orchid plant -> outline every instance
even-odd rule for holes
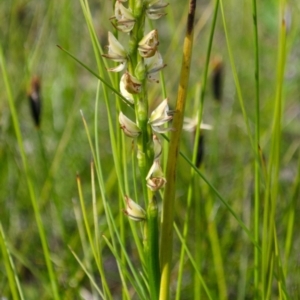
[[[162,145],[156,133],[164,133],[173,129],[166,125],[172,120],[174,112],[169,109],[168,99],[162,100],[155,110],[149,113],[148,82],[159,83],[158,77],[159,71],[166,66],[161,55],[158,50],[159,42],[158,30],[154,29],[145,34],[145,19],[156,20],[166,15],[164,9],[169,4],[160,0],[128,1],[117,0],[114,4],[114,14],[110,19],[117,32],[129,35],[128,47],[123,46],[112,32],[108,32],[108,52],[102,56],[119,64],[114,67],[106,68],[110,72],[124,72],[120,78],[119,89],[120,93],[135,110],[135,120],[131,120],[120,110],[119,115],[120,127],[126,136],[136,141],[137,147],[137,157],[140,170],[144,202],[146,208],[144,209],[127,195],[124,195],[125,205],[124,213],[132,220],[144,223],[143,239],[145,256],[147,261],[148,279],[151,299],[158,299],[160,280],[159,250],[158,207],[156,203],[157,194],[167,183],[161,164]]]

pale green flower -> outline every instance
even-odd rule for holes
[[[147,9],[146,8],[146,13],[149,19],[153,19],[154,20],[158,19],[166,14],[163,9],[168,6],[168,3],[164,2],[161,0],[149,0],[151,1],[146,1],[146,5]]]
[[[156,52],[157,51],[157,47],[159,44],[158,37],[158,33],[156,29],[150,31],[147,35],[143,37],[141,41],[139,42],[138,47],[139,54],[143,57],[146,58],[153,56]]]
[[[108,39],[109,45],[107,46],[108,50],[108,54],[103,54],[102,56],[108,59],[118,62],[121,64],[114,68],[109,68],[108,71],[118,72],[123,70],[126,68],[127,62],[127,54],[123,46],[122,45],[115,37],[111,32],[108,32]]]
[[[121,129],[122,129],[127,136],[134,138],[140,135],[141,132],[138,126],[132,121],[128,118],[121,112],[119,114],[119,121]]]
[[[164,63],[162,57],[158,51],[157,50],[153,57],[147,58],[145,60],[147,76],[148,80],[158,83],[159,82],[158,77],[159,71],[162,69],[167,65],[165,64]]]
[[[124,5],[120,2],[125,2],[123,1],[117,0],[115,4],[115,9],[114,13],[116,14],[110,19],[115,21],[111,23],[117,28],[117,29],[121,31],[126,33],[130,32],[133,28],[135,23],[135,19],[131,10],[123,6]]]
[[[141,92],[142,84],[137,78],[133,76],[128,72],[127,72],[123,74],[120,81],[120,92],[123,96],[125,98],[131,103],[133,104],[134,102],[133,94],[137,94]]]
[[[125,196],[126,208],[124,211],[125,214],[131,219],[135,221],[142,221],[146,220],[146,213],[144,209],[127,196]]]
[[[168,122],[173,118],[174,111],[170,111],[168,105],[167,99],[166,99],[161,102],[161,104],[152,112],[148,122],[151,126],[153,130],[159,133],[163,133],[172,130],[171,128],[165,128],[161,125],[163,125]]]
[[[150,169],[146,178],[147,183],[147,187],[152,191],[156,191],[164,187],[167,181],[166,180],[162,171],[159,160],[155,159],[152,166]]]
[[[183,128],[184,130],[189,131],[191,132],[195,130],[198,123],[198,117],[193,118],[185,117],[184,119],[184,123]],[[202,123],[200,125],[200,129],[207,130],[212,130],[213,128],[214,127],[208,124]]]

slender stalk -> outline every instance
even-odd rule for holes
[[[285,264],[284,273],[286,277],[288,270],[288,263],[290,258],[290,254],[293,243],[293,238],[295,227],[295,209],[297,200],[300,198],[300,155],[298,155],[298,172],[294,182],[293,189],[290,206],[289,206],[287,230],[285,242],[285,258],[284,260]]]
[[[196,101],[197,105],[196,110],[198,107],[198,120],[195,137],[194,141],[199,141],[200,130],[200,126],[202,118],[204,102],[208,73],[211,52],[216,23],[218,12],[219,0],[215,1],[214,13],[211,28],[208,46],[207,50],[205,67],[203,75],[201,91],[200,102],[200,107],[198,101],[200,100]],[[195,174],[193,169],[191,169],[191,183],[189,187],[187,199],[187,208],[186,206],[187,211],[185,220],[184,225],[183,233],[183,237],[186,238],[188,232],[189,210],[190,212],[192,193],[192,185],[193,179]],[[176,299],[180,299],[180,287],[182,279],[183,272],[184,254],[184,249],[183,244],[181,248],[180,260],[180,264],[178,273],[177,290]],[[192,161],[195,165],[197,154],[199,144],[196,142],[194,144]],[[200,97],[196,97],[197,100]]]
[[[255,156],[254,168],[255,170],[255,190],[254,213],[254,234],[256,243],[259,244],[259,232],[260,228],[259,224],[260,220],[259,218],[260,212],[260,182],[261,178],[260,173],[260,159],[259,155],[260,143],[260,107],[259,84],[259,53],[258,34],[257,13],[257,9],[256,0],[252,0],[252,6],[254,33],[255,61],[255,75],[254,73],[255,81],[255,119],[255,135],[254,140],[255,148],[254,146]],[[254,284],[256,295],[259,289],[260,273],[259,267],[260,259],[260,254],[259,250],[255,245],[254,250]]]
[[[3,259],[9,284],[12,297],[15,300],[21,299],[22,300],[24,299],[23,293],[20,284],[14,264],[9,249],[1,222],[0,223],[0,247],[2,250],[2,259]]]
[[[280,153],[282,129],[282,122],[283,100],[282,94],[283,88],[286,57],[286,25],[284,17],[285,5],[285,0],[280,0],[280,4],[279,11],[280,19],[278,43],[279,47],[277,66],[277,74],[276,87],[275,104],[272,128],[272,140],[268,170],[267,187],[264,200],[264,208],[265,206],[263,225],[262,250],[262,298],[265,298],[266,294],[271,289],[272,281],[274,275],[271,271],[274,263],[274,235],[273,235],[275,223],[277,198],[278,197],[279,185]]]
[[[227,27],[224,10],[223,4],[223,0],[220,0],[220,8],[223,24],[226,40],[227,47],[230,61],[232,71],[236,89],[237,94],[240,105],[245,123],[249,140],[253,151],[255,152],[253,142],[253,140],[250,128],[249,120],[246,111],[244,103],[244,101],[240,84],[236,68],[233,54],[231,48]]]
[[[181,134],[188,86],[193,42],[193,38],[194,20],[196,8],[196,0],[190,0],[186,34],[184,41],[183,52],[183,56],[180,79],[176,107],[176,112],[173,121],[173,126],[174,130],[171,135],[169,152],[168,157],[166,173],[167,184],[165,190],[163,202],[162,221],[162,227],[160,248],[161,270],[161,277],[160,300],[169,299],[170,275],[171,271],[172,255],[173,229],[174,210],[176,174],[176,170],[179,151],[179,145]]]

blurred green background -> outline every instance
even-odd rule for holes
[[[94,107],[97,85],[97,79],[60,50],[56,45],[61,45],[97,72],[96,63],[87,27],[78,1],[1,0],[0,5],[0,42],[3,49],[28,161],[45,228],[63,299],[80,299],[84,289],[89,290],[88,280],[68,249],[69,244],[78,254],[82,251],[72,201],[77,199],[76,174],[80,175],[87,205],[90,205],[91,190],[90,169],[91,154],[80,113],[82,109],[93,136]],[[223,62],[223,98],[221,102],[214,101],[210,81],[205,98],[203,121],[213,126],[214,130],[205,132],[205,150],[203,166],[205,174],[250,228],[253,191],[253,159],[244,121],[237,97],[228,55],[222,20],[219,15],[213,44],[212,57],[221,57]],[[29,197],[3,80],[0,75],[0,217],[16,266],[26,299],[51,299],[43,254]],[[282,126],[280,186],[276,221],[280,244],[283,248],[286,231],[288,206],[293,204],[296,214],[300,213],[299,198],[295,203],[291,203],[292,188],[299,164],[300,128],[300,15],[300,1],[289,1],[287,16],[291,21],[288,31],[286,68],[283,93],[284,103]],[[261,143],[262,153],[269,153],[271,129],[276,89],[276,64],[278,52],[278,1],[263,1],[258,3],[258,12],[260,59]],[[231,44],[251,129],[253,130],[255,113],[254,50],[251,2],[247,1],[228,0],[224,2],[225,15]],[[159,31],[160,44],[159,48],[168,66],[164,69],[167,91],[171,107],[175,105],[187,8],[185,1],[169,1],[168,15],[155,23]],[[216,198],[214,202],[214,212],[222,248],[230,299],[237,299],[237,287],[239,262],[246,245],[250,245],[236,222]],[[201,83],[212,16],[213,1],[198,1],[194,49],[186,115],[194,118],[194,103],[197,86]],[[117,200],[117,185],[109,138],[105,104],[100,101],[99,114],[99,140],[108,195],[117,216],[120,212]],[[107,30],[113,30],[108,18],[113,14],[111,1],[89,0],[95,28],[101,45],[107,45]],[[180,225],[184,220],[187,188],[190,181],[188,164],[180,159],[178,173],[176,220]],[[27,95],[30,88],[30,81],[33,76],[38,76],[41,82],[42,112],[40,130],[36,128],[32,119]],[[291,268],[287,283],[291,295],[300,295],[300,264],[298,251],[300,240],[296,229],[290,261],[286,262]],[[203,236],[203,248],[209,247],[204,225],[197,228],[198,215],[192,214],[193,225],[187,242],[193,250],[194,237]],[[108,250],[104,250],[107,255],[106,267],[109,274],[112,289],[116,289],[115,296],[120,290],[120,281]],[[202,267],[208,285],[214,288],[214,271],[209,268],[213,258],[206,256]],[[0,259],[0,297],[10,296],[4,267]],[[193,142],[193,133],[185,132],[182,139],[182,151],[191,157]],[[190,292],[192,283],[187,272],[183,284],[186,291],[181,299],[191,299]],[[246,290],[246,298],[252,300],[251,279]],[[153,89],[152,100],[161,99],[158,88]],[[199,192],[194,195],[193,201],[201,201],[202,191],[199,184]],[[100,214],[100,232],[105,232],[106,225]],[[178,245],[175,243],[174,260],[178,259]],[[296,217],[294,228],[299,228],[300,224]]]

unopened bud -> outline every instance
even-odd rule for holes
[[[214,57],[212,64],[213,64],[212,69],[211,80],[213,95],[215,99],[215,100],[220,101],[222,100],[223,88],[223,77],[224,67],[221,58],[216,57],[215,59]]]
[[[40,81],[38,77],[34,76],[31,81],[31,85],[30,90],[28,94],[32,116],[35,124],[38,128],[40,126],[41,110],[41,99],[40,90],[41,86]]]

